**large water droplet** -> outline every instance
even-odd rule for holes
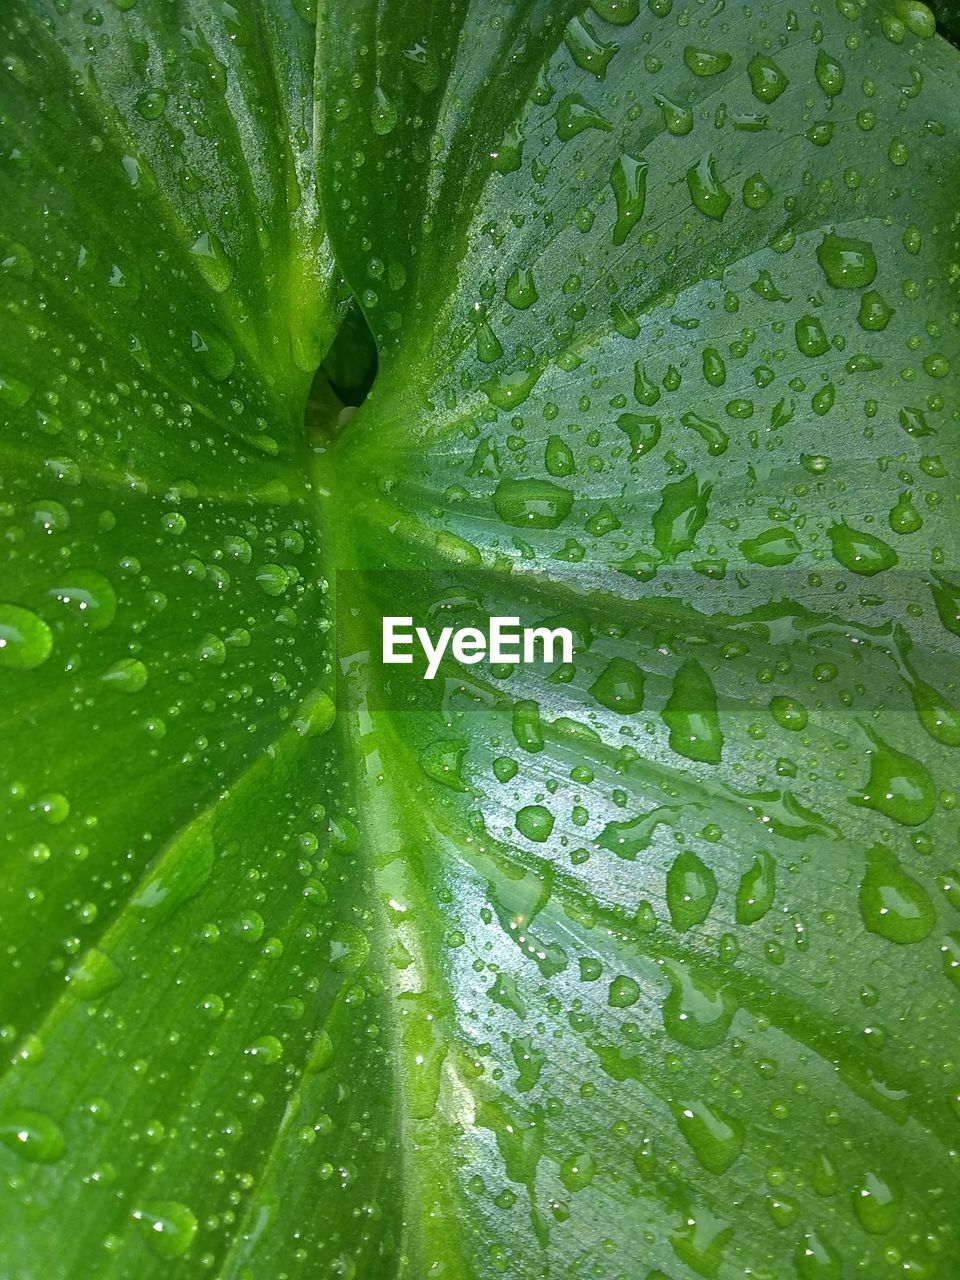
[[[705,920],[717,896],[717,881],[713,873],[695,852],[685,850],[677,856],[667,874],[666,887],[666,896],[673,926],[679,931],[685,931]]]
[[[827,233],[816,250],[817,259],[830,285],[839,289],[854,289],[865,288],[874,282],[877,272],[877,263],[873,248],[868,241]]]
[[[146,667],[140,660],[132,658],[126,658],[119,660],[104,672],[101,679],[109,687],[123,693],[132,694],[140,692],[146,685],[148,681],[148,671]]]
[[[902,825],[917,826],[927,821],[935,811],[937,792],[933,781],[925,766],[912,757],[893,749],[869,729],[866,731],[875,747],[870,754],[870,773],[868,781],[861,795],[850,797],[851,803],[874,809]]]
[[[855,529],[844,522],[834,525],[828,530],[834,558],[851,572],[865,576],[870,576],[891,568],[898,563],[898,556],[891,546],[878,537],[863,530]]]
[[[20,670],[30,670],[39,666],[49,658],[53,645],[53,637],[49,626],[32,611],[10,604],[0,604],[0,668]]]
[[[755,54],[747,68],[753,94],[759,100],[767,104],[772,103],[784,92],[789,83],[788,78],[776,63],[764,55]]]
[[[146,1202],[132,1211],[132,1217],[146,1228],[149,1247],[157,1257],[167,1260],[179,1258],[187,1252],[192,1244],[198,1228],[197,1220],[189,1208],[180,1202],[169,1200],[155,1200]]]
[[[520,480],[504,479],[499,484],[493,496],[493,504],[498,517],[505,523],[514,527],[524,528],[553,529],[569,516],[574,497],[570,491],[545,480],[529,479]]]
[[[873,1171],[868,1171],[854,1192],[853,1199],[854,1209],[862,1227],[872,1234],[885,1234],[893,1228],[899,1215],[901,1197],[899,1190],[892,1181]]]
[[[710,153],[701,158],[697,165],[688,169],[686,177],[692,202],[699,211],[714,220],[722,220],[731,202],[731,197],[722,184],[717,174],[715,157]]]
[[[92,631],[101,631],[110,626],[116,614],[117,600],[113,586],[106,577],[97,571],[85,569],[70,569],[59,574],[55,585],[49,588],[47,594],[75,611]]]
[[[27,1108],[17,1108],[0,1112],[0,1142],[27,1161],[46,1164],[55,1163],[63,1155],[65,1143],[61,1129],[51,1118],[43,1113]]]
[[[744,1128],[742,1123],[703,1101],[694,1101],[684,1105],[675,1105],[672,1109],[679,1128],[701,1165],[710,1172],[719,1175],[725,1173],[736,1160],[742,1151],[744,1140]]]
[[[690,760],[710,764],[718,764],[721,757],[723,738],[718,719],[716,693],[709,675],[695,659],[689,658],[682,663],[674,678],[672,691],[662,713],[663,719],[669,730],[669,744],[674,751]]]
[[[616,161],[611,172],[610,183],[615,196],[616,220],[613,235],[613,243],[618,246],[624,243],[631,229],[641,218],[645,208],[647,162],[624,152]]]
[[[918,942],[929,935],[936,922],[936,914],[929,896],[920,884],[905,873],[890,850],[877,844],[867,851],[867,871],[861,884],[859,898],[861,914],[867,929],[893,942],[905,944]]]

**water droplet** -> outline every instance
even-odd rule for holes
[[[737,1006],[731,992],[717,989],[703,980],[694,977],[689,969],[677,962],[667,962],[665,966],[670,985],[670,991],[663,1003],[662,1013],[665,1030],[679,1043],[695,1049],[715,1048],[725,1039]]]
[[[775,567],[791,563],[801,553],[801,546],[794,532],[790,529],[774,527],[765,531],[754,538],[744,540],[739,543],[739,547],[745,558],[752,563],[766,567]]]
[[[861,796],[850,797],[852,803],[876,809],[902,825],[915,826],[926,822],[934,812],[936,805],[936,788],[925,766],[911,757],[890,747],[870,729],[865,729],[875,748],[870,754],[870,777]]]
[[[705,920],[717,896],[717,882],[713,873],[694,851],[683,851],[675,859],[667,874],[666,885],[666,897],[673,927],[679,931],[685,931]]]
[[[34,524],[38,525],[48,534],[63,532],[70,526],[70,515],[63,505],[53,500],[31,502],[25,506],[25,514]]]
[[[114,588],[107,578],[97,571],[85,569],[70,569],[59,574],[56,585],[48,588],[47,594],[75,611],[92,631],[102,631],[110,626],[116,616],[117,600]]]
[[[934,13],[928,5],[921,0],[897,0],[895,8],[897,17],[911,33],[920,38],[931,38],[936,32],[936,21]]]
[[[700,212],[714,220],[722,220],[731,202],[731,198],[717,176],[715,157],[710,153],[701,158],[697,165],[688,169],[686,176],[691,198],[695,206]]]
[[[495,332],[486,320],[482,320],[477,324],[476,335],[476,347],[478,359],[484,363],[493,363],[503,355],[503,347]]]
[[[164,112],[167,100],[166,94],[159,90],[146,90],[136,99],[135,108],[142,118],[149,120],[158,119]]]
[[[936,923],[936,916],[931,900],[921,885],[903,871],[892,852],[883,845],[875,845],[867,851],[867,870],[860,887],[859,901],[861,914],[866,928],[871,932],[899,944],[916,943],[927,937]]]
[[[886,328],[893,313],[892,309],[876,290],[869,290],[862,295],[858,316],[858,322],[863,329],[870,332],[877,332],[882,331]]]
[[[262,1065],[271,1065],[280,1061],[284,1054],[283,1046],[280,1040],[274,1035],[267,1035],[260,1037],[243,1051]]]
[[[715,347],[705,347],[702,356],[702,369],[704,378],[712,387],[719,387],[725,385],[727,374],[725,362]]]
[[[770,59],[760,54],[755,54],[747,68],[753,94],[759,100],[767,104],[772,103],[783,93],[789,84],[789,80],[780,67]]]
[[[692,73],[699,77],[709,77],[723,72],[730,66],[732,58],[729,53],[722,51],[714,51],[699,47],[687,46],[683,55],[685,64]]]
[[[651,407],[659,401],[661,392],[656,384],[647,378],[645,371],[641,362],[636,362],[634,368],[634,381],[633,394],[638,403],[647,407]]]
[[[558,105],[555,120],[557,137],[562,141],[567,141],[587,129],[595,129],[606,132],[612,131],[613,126],[601,114],[576,94],[570,94],[561,99]]]
[[[79,964],[73,967],[69,973],[70,987],[81,1000],[92,1001],[119,985],[124,975],[109,955],[97,948],[90,948],[84,955]]]
[[[22,408],[29,400],[33,394],[33,387],[9,375],[0,374],[0,401],[14,409]]]
[[[573,453],[564,440],[555,434],[550,436],[545,447],[545,466],[548,473],[555,477],[563,477],[571,475],[575,470],[575,462]]]
[[[935,582],[931,584],[931,590],[939,618],[945,629],[956,635],[960,635],[960,586],[955,585],[939,575],[935,575]]]
[[[612,24],[624,26],[628,25],[634,21],[639,13],[640,0],[590,0],[590,7],[599,17]]]
[[[744,203],[749,209],[758,210],[766,206],[773,194],[772,190],[761,173],[757,172],[745,179],[743,186],[743,197]]]
[[[498,485],[493,497],[494,508],[499,518],[506,524],[519,528],[554,529],[569,516],[573,502],[573,493],[548,481],[532,479],[526,480],[502,479]]]
[[[574,1194],[589,1185],[597,1171],[597,1165],[593,1158],[587,1153],[580,1152],[567,1158],[560,1166],[559,1175],[560,1180],[569,1193]]]
[[[213,867],[215,851],[208,817],[201,815],[167,845],[152,873],[133,899],[133,905],[149,920],[158,921],[168,918],[184,903],[197,895],[208,881]]]
[[[203,232],[195,241],[191,247],[190,251],[203,278],[211,290],[218,294],[222,294],[230,287],[233,277],[232,268],[217,237],[209,232]]]
[[[830,285],[839,289],[854,289],[865,288],[874,282],[877,272],[877,264],[873,247],[865,240],[826,234],[816,250],[817,259]]]
[[[123,693],[132,694],[140,692],[146,685],[148,681],[148,671],[146,667],[140,660],[132,658],[126,658],[118,661],[104,672],[101,679],[109,687]]]
[[[527,399],[542,374],[542,366],[535,366],[530,369],[521,369],[502,373],[482,384],[481,388],[491,402],[498,408],[506,410],[515,409]]]
[[[831,542],[834,558],[849,571],[861,575],[870,576],[889,569],[898,563],[899,557],[892,547],[881,539],[865,531],[856,529],[843,522],[832,526],[828,531]]]
[[[517,761],[510,757],[499,757],[493,761],[492,768],[494,775],[500,783],[505,784],[512,780],[516,775],[518,771],[518,766]]]
[[[538,293],[531,269],[517,267],[509,277],[504,288],[504,296],[509,305],[515,309],[520,310],[528,309],[538,298]]]
[[[681,420],[684,426],[696,432],[706,443],[708,453],[712,456],[720,456],[726,452],[729,444],[729,435],[717,422],[706,418],[693,410],[682,415]]]
[[[617,425],[628,437],[630,444],[629,459],[635,459],[641,457],[655,447],[660,438],[662,429],[660,418],[651,416],[641,416],[631,413],[622,413],[617,420]]]
[[[736,897],[736,917],[739,924],[748,925],[755,923],[764,917],[773,905],[776,885],[776,862],[769,852],[761,850],[750,867],[741,878]]]
[[[696,536],[707,517],[708,501],[712,486],[707,482],[701,487],[695,475],[689,472],[682,480],[665,486],[661,492],[661,503],[653,518],[654,544],[660,555],[666,559],[671,559],[694,546]]]
[[[690,1146],[699,1162],[706,1170],[717,1175],[725,1173],[741,1154],[744,1141],[744,1128],[741,1122],[702,1101],[695,1101],[685,1105],[674,1105],[672,1110],[680,1131]]]
[[[868,1171],[853,1194],[854,1209],[861,1226],[867,1231],[873,1234],[885,1234],[893,1228],[899,1215],[901,1197],[898,1189],[891,1181],[872,1171]]]
[[[694,126],[693,112],[688,108],[681,108],[660,94],[655,94],[655,101],[661,109],[665,126],[668,132],[675,136],[684,136],[690,133]]]
[[[52,1164],[59,1160],[63,1154],[65,1145],[61,1129],[51,1118],[40,1112],[25,1108],[18,1108],[0,1112],[0,1142],[23,1159],[35,1163]]]
[[[610,182],[615,197],[616,219],[613,235],[613,243],[618,246],[623,244],[632,228],[642,217],[645,205],[648,164],[643,158],[637,158],[624,152],[618,158],[611,171]]]
[[[840,94],[844,86],[845,76],[842,64],[824,50],[820,49],[817,55],[815,67],[816,78],[822,90],[830,97]]]
[[[544,806],[536,804],[523,807],[517,812],[515,820],[517,829],[527,840],[540,843],[544,842],[549,838],[554,826],[554,816]]]
[[[521,700],[515,703],[512,720],[512,728],[514,737],[520,747],[529,752],[543,751],[544,743],[539,706],[531,700]]]
[[[49,626],[32,611],[10,604],[0,604],[0,668],[19,670],[30,670],[39,666],[49,658],[53,645],[53,637]]]
[[[916,532],[922,527],[923,521],[913,502],[913,494],[909,491],[905,491],[900,494],[897,502],[891,510],[888,518],[891,529],[897,533],[905,535]]]
[[[639,1001],[641,993],[640,987],[636,980],[627,975],[617,975],[610,984],[607,1003],[609,1007],[618,1008],[626,1008],[631,1007]]]
[[[640,710],[643,704],[644,684],[644,672],[635,662],[614,656],[591,686],[590,691],[595,700],[608,709],[622,715],[630,715]]]
[[[378,83],[374,89],[374,102],[371,112],[371,123],[375,134],[382,136],[388,135],[396,126],[398,119],[397,109]]]
[[[208,327],[204,331],[194,330],[191,334],[191,348],[198,354],[202,367],[211,379],[218,382],[224,380],[233,372],[236,362],[236,357],[232,346],[223,336]]]
[[[183,1203],[167,1200],[148,1201],[132,1211],[132,1217],[147,1229],[147,1239],[150,1249],[157,1257],[167,1260],[178,1258],[186,1254],[194,1240],[198,1226],[195,1216]]]
[[[574,16],[568,24],[564,38],[567,47],[576,65],[582,69],[591,73],[599,80],[604,80],[608,63],[621,47],[617,43],[601,41],[594,29],[582,18]]]
[[[799,1280],[842,1280],[843,1270],[839,1256],[826,1238],[814,1231],[809,1231],[802,1238],[796,1247],[795,1258],[796,1271]]]
[[[687,658],[675,674],[671,693],[661,715],[669,730],[669,742],[671,749],[689,760],[716,765],[720,762],[723,743],[717,712],[716,692],[708,674],[695,659]]]
[[[769,704],[769,708],[773,717],[781,727],[790,731],[798,732],[804,729],[808,722],[808,714],[804,706],[793,698],[781,695],[777,695],[772,698]]]
[[[816,317],[808,314],[795,321],[795,337],[798,349],[807,357],[817,357],[824,354],[831,348],[820,320]]]
[[[256,581],[259,588],[267,595],[271,597],[277,597],[283,594],[290,584],[290,575],[283,566],[273,563],[265,563],[258,568],[256,575]]]
[[[924,729],[933,739],[951,747],[960,746],[960,711],[947,700],[945,696],[931,685],[914,676],[909,681],[912,699],[919,721]]]

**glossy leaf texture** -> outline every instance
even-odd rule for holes
[[[675,0],[209,3],[14,1],[1,18],[0,312],[3,772],[0,1254],[11,1277],[373,1277],[837,1280],[956,1276],[960,1122],[960,862],[956,853],[960,579],[957,550],[960,58],[921,3],[686,5]],[[376,648],[380,616],[405,612],[436,628],[504,615],[575,632],[572,663],[445,665],[436,681],[386,678]],[[356,412],[335,394],[370,376],[361,312],[378,348],[377,380]]]

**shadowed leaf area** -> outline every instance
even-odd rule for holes
[[[4,1280],[433,1280],[955,1280],[960,1273],[960,992],[958,440],[960,436],[960,55],[919,0],[744,5],[675,0],[244,0],[8,0],[0,17],[0,848],[0,1274]],[[572,631],[573,660],[390,669],[380,663],[379,620],[389,613],[435,630],[505,616]]]

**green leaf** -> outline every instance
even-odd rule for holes
[[[370,3],[12,0],[1,19],[0,308],[0,691],[4,699],[0,1146],[0,1254],[19,1277],[628,1277],[632,1280],[956,1277],[959,1112],[960,870],[956,847],[960,584],[957,525],[960,58],[918,2],[688,7],[667,1]],[[435,680],[379,662],[380,618],[409,615],[433,633],[505,616],[574,634],[574,660],[462,665],[447,655]]]

